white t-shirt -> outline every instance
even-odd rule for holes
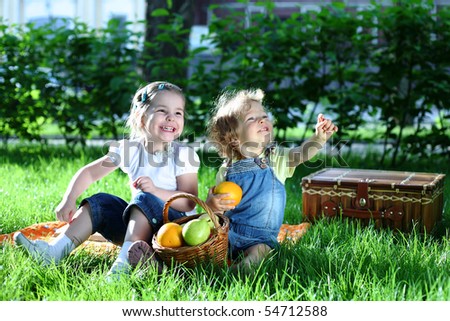
[[[194,149],[181,143],[173,142],[167,152],[160,152],[153,154],[147,152],[142,141],[130,140],[121,140],[110,145],[108,156],[114,164],[120,167],[122,171],[126,173],[132,182],[140,176],[147,176],[151,178],[156,187],[173,191],[177,190],[177,183],[176,178],[184,174],[193,173],[197,173],[200,166],[200,161],[198,156]],[[131,189],[134,194],[139,191]],[[188,215],[193,214],[189,211]]]

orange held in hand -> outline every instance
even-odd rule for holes
[[[235,206],[238,205],[242,198],[242,190],[240,186],[233,182],[227,181],[225,181],[220,183],[215,187],[214,192],[216,194],[225,194],[229,193],[231,195],[223,199],[225,199],[226,200],[233,200],[235,201],[231,205]]]
[[[165,224],[158,230],[156,240],[158,244],[164,247],[177,248],[183,246],[184,242],[182,234],[182,226],[174,222],[170,222]]]

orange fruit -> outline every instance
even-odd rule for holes
[[[227,197],[223,199],[227,200],[233,200],[234,202],[235,203],[230,204],[234,206],[238,205],[242,198],[242,190],[240,186],[233,182],[227,181],[225,181],[220,183],[215,187],[214,192],[216,194],[224,194],[228,193],[231,194]]]
[[[156,240],[158,244],[164,247],[175,248],[181,247],[184,243],[182,233],[182,229],[181,225],[173,222],[169,222],[164,224],[157,232]]]

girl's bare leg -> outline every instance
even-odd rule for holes
[[[272,249],[268,245],[264,244],[258,244],[253,246],[252,246],[245,251],[245,255],[243,259],[238,263],[232,267],[233,270],[237,270],[242,269],[245,271],[250,271],[252,267],[259,264],[262,260],[268,256]]]
[[[155,268],[159,274],[163,272],[165,268],[164,263],[154,255],[154,251],[151,245],[151,243],[153,236],[153,230],[146,217],[138,211],[131,213],[132,224],[128,226],[128,232],[126,238],[127,241],[133,242],[128,251],[128,259],[131,266],[135,268],[139,266],[142,269],[147,269],[151,267]]]
[[[150,242],[153,236],[153,232],[151,226],[148,221],[147,217],[136,207],[132,207],[130,214],[130,220],[127,227],[127,231],[125,237],[124,242],[130,241],[131,242],[142,240],[148,242]]]
[[[25,248],[34,259],[44,265],[48,265],[52,263],[58,263],[77,247],[86,240],[87,240],[92,233],[92,221],[90,215],[90,209],[88,205],[84,205],[76,212],[76,217],[70,224],[66,231],[55,238],[55,239],[48,243],[42,240],[32,241],[28,239],[20,232],[16,233],[14,236],[15,243]]]
[[[92,221],[91,217],[89,204],[85,203],[82,207],[79,208],[73,219],[69,225],[68,229],[64,233],[68,238],[72,240],[76,247],[78,246],[88,239],[92,234]]]
[[[128,252],[135,241],[143,241],[148,242],[152,239],[153,233],[151,226],[148,221],[145,215],[136,207],[132,207],[130,214],[130,219],[127,228],[126,234],[118,256],[107,275],[117,274],[124,272],[126,273],[130,271],[132,266],[131,266],[128,255]]]

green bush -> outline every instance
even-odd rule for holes
[[[251,26],[247,26],[242,12],[230,12],[227,17],[213,19],[207,39],[217,47],[217,59],[206,68],[202,65],[194,75],[194,81],[208,79],[212,82],[199,87],[198,97],[203,91],[202,102],[212,101],[211,90],[201,91],[213,85],[219,88],[230,84],[234,87],[261,86],[267,93],[267,102],[276,117],[279,136],[279,140],[285,141],[286,129],[295,127],[299,121],[311,126],[316,114],[316,107],[320,103],[341,128],[334,141],[350,144],[355,140],[361,140],[361,125],[370,130],[377,124],[383,131],[374,130],[372,134],[366,130],[364,139],[372,141],[382,139],[385,145],[379,160],[381,165],[394,166],[415,156],[426,157],[437,154],[448,158],[450,139],[450,107],[448,103],[450,73],[449,62],[448,19],[450,10],[447,8],[432,14],[433,2],[414,0],[406,3],[399,1],[388,7],[374,5],[360,11],[352,12],[341,3],[323,6],[320,12],[294,13],[289,19],[281,20],[273,13],[273,3],[268,2],[265,13],[252,15]],[[423,122],[424,118],[432,115],[433,110],[438,111],[438,119],[428,127]],[[313,105],[312,112],[307,109],[308,103]],[[391,164],[385,164],[388,157]]]
[[[45,96],[52,95],[53,89],[48,86],[48,76],[44,68],[42,62],[47,54],[40,44],[45,43],[49,30],[35,29],[29,25],[21,26],[8,26],[0,23],[0,98],[1,102],[0,115],[0,130],[2,138],[6,141],[10,137],[14,135],[30,140],[40,138],[40,130],[49,117],[51,105],[45,100]]]
[[[0,24],[0,57],[3,63],[0,72],[1,98],[3,102],[0,117],[1,135],[5,140],[14,135],[27,140],[41,139],[43,125],[50,123],[56,123],[66,142],[71,144],[78,143],[85,144],[86,140],[91,137],[94,130],[101,135],[118,139],[121,135],[120,131],[133,94],[142,81],[137,72],[136,63],[139,52],[136,45],[139,36],[122,27],[117,20],[111,20],[106,28],[97,31],[90,28],[84,23],[74,20],[67,20],[63,27],[56,27],[55,21],[40,27],[29,24],[23,26]]]
[[[287,130],[304,123],[311,130],[319,106],[341,127],[334,140],[336,146],[362,140],[368,142],[383,141],[383,150],[378,161],[382,166],[394,166],[417,157],[449,156],[450,134],[450,63],[449,59],[450,45],[450,11],[447,7],[434,14],[432,2],[420,0],[394,2],[393,6],[374,5],[355,11],[340,3],[325,4],[320,12],[296,12],[284,21],[274,13],[274,2],[257,2],[263,10],[248,20],[241,11],[230,10],[221,18],[213,16],[206,39],[214,48],[202,47],[189,51],[186,57],[180,58],[188,31],[181,16],[162,9],[156,9],[152,17],[167,16],[167,22],[153,27],[159,32],[153,42],[140,42],[144,35],[127,30],[113,19],[105,29],[95,30],[77,21],[66,21],[72,27],[56,28],[51,25],[38,28],[28,25],[22,27],[0,23],[0,93],[3,107],[0,112],[0,134],[5,141],[13,135],[28,140],[42,139],[42,127],[49,123],[56,123],[67,142],[83,143],[95,133],[107,138],[119,138],[132,95],[143,80],[162,75],[185,88],[188,101],[187,139],[194,140],[193,133],[203,135],[213,102],[223,88],[261,87],[267,94],[267,103],[277,121],[277,139],[282,142],[293,139],[287,136]],[[311,133],[305,130],[294,138],[301,141]],[[425,124],[423,119],[437,115],[431,124]],[[189,67],[190,72],[184,78],[179,76]],[[173,52],[163,52],[161,48],[173,48]],[[227,9],[220,6],[222,14]],[[219,6],[211,6],[213,12]]]

